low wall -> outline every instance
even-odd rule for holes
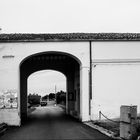
[[[15,126],[19,126],[20,124],[20,118],[18,112],[18,110],[16,109],[0,109],[0,123],[5,123],[9,125]]]

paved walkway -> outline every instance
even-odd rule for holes
[[[29,116],[28,120],[25,124],[20,127],[18,127],[8,130],[1,138],[0,136],[0,140],[39,140],[58,139],[75,139],[73,140],[79,139],[83,139],[102,140],[109,140],[111,139],[106,136],[105,136],[99,132],[91,128],[72,118],[71,117],[64,114],[63,109],[58,106],[48,106],[44,107],[37,107],[35,111]]]

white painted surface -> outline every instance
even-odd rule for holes
[[[76,57],[81,61],[81,65],[87,67],[89,67],[89,43],[87,42],[40,42],[42,43],[36,42],[31,42],[29,43],[1,43],[0,46],[0,76],[1,74],[0,83],[0,90],[11,89],[19,89],[19,65],[22,60],[27,57],[36,53],[51,51],[53,51],[64,52],[72,55]],[[11,55],[16,56],[13,58],[3,58],[4,55]]]
[[[20,125],[20,119],[18,114],[18,110],[16,109],[0,109],[0,123],[3,123],[4,122],[8,124],[9,125]]]
[[[89,42],[26,42],[22,43],[20,42],[18,43],[0,43],[0,77],[1,75],[0,82],[0,92],[4,92],[2,91],[7,90],[13,89],[17,91],[18,97],[18,102],[20,101],[19,88],[19,66],[22,60],[31,55],[38,53],[51,51],[62,52],[67,53],[75,57],[79,60],[81,64],[79,65],[82,67],[89,67]],[[1,117],[1,122],[9,123],[9,116],[3,109],[2,115],[6,117]],[[14,114],[10,119],[14,121],[16,117],[18,119],[16,120],[20,120],[19,116],[17,114],[15,118]],[[6,55],[12,55],[15,57],[13,58],[4,58],[2,57]],[[18,107],[18,112],[19,114],[20,110]],[[16,124],[20,122],[18,121],[14,124]],[[17,106],[20,107],[20,104]],[[84,88],[83,91],[85,90]],[[13,114],[12,112],[11,115]]]
[[[96,67],[93,67],[93,86],[92,84],[93,90],[92,110],[92,119],[98,119],[99,117],[99,111],[102,111],[103,114],[110,118],[119,117],[120,115],[120,106],[123,105],[138,105],[138,113],[140,113],[140,87],[140,64],[107,64],[105,65],[96,65]]]
[[[85,67],[82,67],[80,71],[81,82],[80,89],[81,90],[80,93],[81,93],[80,96],[80,110],[81,120],[84,121],[88,121],[90,119],[89,114],[89,68]]]
[[[140,85],[139,87],[140,79],[140,61],[139,63],[140,57],[140,41],[99,41],[95,42],[92,42],[92,47],[93,75],[92,80],[93,93],[93,97],[91,105],[92,114],[91,117],[93,119],[98,119],[99,117],[99,111],[102,111],[106,116],[110,118],[119,117],[120,115],[120,106],[123,105],[138,105],[138,111],[139,113],[140,102],[139,104],[140,97],[139,92],[140,94]],[[134,61],[138,61],[135,64]]]
[[[105,41],[102,41],[98,42],[92,42],[92,54],[93,58],[92,58],[94,62],[94,59],[135,59],[140,58],[140,41],[109,41],[103,42]]]
[[[43,52],[51,51],[55,51],[64,52],[72,55],[78,58],[81,62],[81,77],[80,81],[81,91],[81,110],[80,108],[82,120],[88,120],[89,116],[89,106],[88,96],[89,90],[89,79],[88,75],[89,69],[89,43],[87,42],[33,42],[28,43],[0,43],[0,76],[1,74],[0,82],[0,90],[11,89],[16,89],[19,97],[19,65],[22,60],[27,57],[33,54]],[[139,109],[140,104],[139,103],[140,98],[139,97],[140,90],[139,86],[140,80],[140,63],[124,63],[120,64],[118,63],[114,64],[110,64],[106,63],[107,64],[97,64],[96,67],[93,67],[93,97],[91,106],[92,114],[91,118],[96,119],[98,118],[98,111],[100,110],[109,117],[115,117],[119,116],[119,109],[121,105],[138,105],[138,112],[140,112]],[[123,42],[109,41],[105,42],[92,42],[92,60],[108,60],[121,60],[140,59],[140,41],[127,42],[127,41]],[[14,55],[14,58],[2,58],[3,55]]]

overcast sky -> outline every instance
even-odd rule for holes
[[[37,93],[41,95],[45,95],[50,93],[52,93],[50,92],[55,93],[55,89],[57,93],[59,91],[61,90],[66,91],[66,77],[61,73],[56,71],[46,70],[42,70],[44,71],[40,71],[36,72],[29,76],[28,81],[28,93]]]
[[[140,13],[140,0],[0,0],[0,25],[3,33],[16,32],[40,33],[43,32],[47,33],[64,32],[140,32],[140,19],[139,21]]]

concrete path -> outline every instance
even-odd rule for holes
[[[48,106],[44,107],[37,107],[35,111],[30,115],[26,123],[20,127],[18,127],[8,130],[1,138],[0,136],[0,140],[39,140],[58,139],[75,139],[73,140],[82,139],[103,140],[109,140],[111,139],[106,136],[105,136],[99,132],[85,125],[71,117],[66,115],[65,114],[62,108],[58,106]]]

